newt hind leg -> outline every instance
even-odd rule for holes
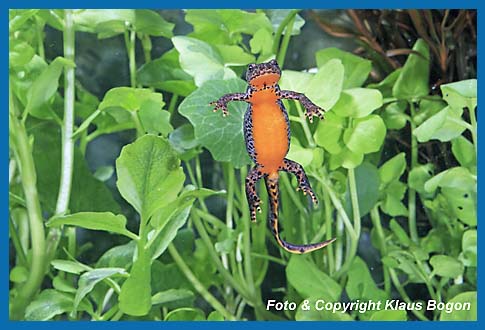
[[[246,195],[249,206],[250,211],[251,221],[256,222],[256,211],[261,212],[261,201],[257,194],[256,189],[256,184],[264,175],[258,166],[257,166],[250,170],[246,178],[245,186],[246,190]]]
[[[284,171],[294,174],[297,178],[298,182],[298,186],[297,190],[302,190],[305,195],[307,194],[311,197],[312,201],[315,205],[319,203],[311,187],[310,183],[302,166],[298,163],[294,161],[285,158],[283,161],[283,165],[278,169]]]

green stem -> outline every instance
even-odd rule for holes
[[[357,252],[359,237],[360,237],[361,225],[360,213],[358,199],[355,175],[354,169],[348,169],[348,174],[349,188],[350,194],[353,213],[354,223],[353,227],[354,233],[353,237],[350,238],[350,246],[348,254],[346,259],[343,265],[337,272],[335,276],[338,278],[345,274],[352,263]]]
[[[323,198],[325,210],[326,226],[326,238],[327,240],[332,238],[332,225],[333,221],[332,216],[331,202],[329,197],[328,194],[323,194]],[[335,272],[335,264],[333,246],[331,243],[327,248],[328,252],[328,261],[329,273],[332,274]]]
[[[223,315],[226,319],[231,320],[236,320],[234,316],[226,310],[222,304],[211,294],[197,278],[184,261],[172,243],[168,245],[168,250],[171,256],[179,268],[192,285],[201,296],[217,311]]]
[[[293,11],[291,12],[290,13],[291,17],[286,27],[285,32],[278,56],[277,55],[277,60],[283,67],[285,59],[287,50],[292,33],[294,23],[296,14],[297,12]]]
[[[396,273],[393,268],[389,268],[389,270],[390,276],[395,287],[403,299],[407,304],[412,303],[412,301],[410,298],[407,294],[404,288],[401,284]],[[424,321],[428,321],[428,320],[424,314],[420,311],[416,309],[411,309],[411,312],[420,320]]]
[[[173,94],[169,104],[169,106],[168,110],[171,115],[172,116],[175,110],[175,109],[179,96],[178,94]]]
[[[74,113],[75,93],[75,68],[69,66],[64,69],[64,115],[62,133],[62,144],[61,175],[55,213],[58,215],[62,215],[68,212],[71,191],[74,159],[74,141],[73,136],[75,112]],[[63,36],[64,57],[73,62],[75,61],[75,37],[74,20],[72,10],[67,9],[65,12],[65,20]],[[49,229],[47,240],[47,252],[49,258],[53,258],[61,237],[61,228],[53,228]]]
[[[135,124],[137,135],[137,137],[140,137],[144,135],[145,133],[145,131],[142,125],[138,115],[138,111],[132,111],[131,114],[132,119]]]
[[[38,48],[38,52],[40,57],[45,60],[45,56],[44,41],[43,32],[45,24],[43,23],[39,17],[35,16],[36,26],[36,33]]]
[[[410,236],[412,240],[416,243],[420,242],[419,241],[417,230],[416,217],[416,193],[415,189],[409,188],[408,193],[408,210],[409,230]],[[414,133],[416,127],[414,122],[415,114],[415,107],[413,102],[410,102],[410,112],[412,120],[410,121],[411,129],[411,170],[417,166],[418,160],[418,143]]]
[[[67,66],[64,72],[64,116],[62,134],[62,151],[61,174],[59,190],[56,206],[56,215],[62,215],[68,210],[71,188],[73,167],[74,149],[74,145],[72,137],[73,133],[74,121],[75,81],[75,74],[74,67]],[[73,17],[71,10],[65,10],[64,47],[64,57],[69,60],[74,62],[75,42],[75,35]]]
[[[381,255],[381,259],[387,255],[387,248],[385,240],[385,237],[379,213],[378,206],[373,207],[370,212],[372,222],[375,229],[377,233],[379,240],[379,247]],[[383,264],[384,286],[386,292],[389,297],[391,292],[389,268],[387,265]]]
[[[308,143],[309,148],[315,148],[316,146],[315,142],[308,124],[304,113],[299,102],[295,102],[296,106],[300,120],[299,121],[301,124],[306,138]]]
[[[136,86],[136,61],[135,52],[136,36],[136,32],[134,31],[125,30],[124,37],[125,41],[125,45],[127,50],[129,62],[130,82],[131,87],[135,88]]]
[[[475,109],[473,105],[468,105],[469,113],[472,129],[471,131],[473,142],[475,148],[475,152],[477,155],[477,122],[475,113]]]
[[[28,264],[19,236],[17,232],[16,227],[11,216],[9,218],[9,232],[15,251],[15,255],[17,256],[18,260],[17,266],[19,264],[23,266],[27,266]]]
[[[273,52],[275,55],[278,54],[278,50],[280,46],[280,40],[283,32],[286,27],[289,23],[290,20],[294,19],[294,18],[299,11],[300,10],[292,10],[279,25],[277,30],[275,33],[275,35],[273,43]],[[284,63],[280,62],[279,62],[281,66]],[[290,36],[291,34],[291,29],[290,31]]]
[[[32,299],[40,287],[45,274],[46,258],[46,247],[44,225],[42,215],[36,184],[37,180],[34,162],[28,136],[25,128],[17,118],[13,106],[13,97],[11,87],[9,90],[9,123],[10,133],[12,140],[12,145],[18,158],[17,161],[19,165],[22,185],[24,192],[29,220],[31,244],[31,263],[27,281],[19,289],[15,298],[11,300],[10,319],[15,320],[23,319],[26,306],[32,301]]]
[[[271,255],[260,254],[258,253],[252,252],[251,255],[252,257],[259,258],[271,261],[279,264],[285,266],[287,265],[287,262],[285,260],[271,256]]]
[[[245,220],[247,221],[242,221],[244,226],[243,231],[243,246],[245,273],[247,286],[249,290],[249,294],[254,297],[256,290],[254,283],[254,278],[252,269],[251,256],[251,237],[250,228],[251,224],[249,211],[249,207],[247,206],[243,208],[243,213],[241,219]],[[247,168],[243,167],[241,170],[241,177],[245,178],[247,174]]]
[[[247,293],[244,287],[241,286],[231,275],[223,265],[216,252],[214,246],[203,225],[198,215],[194,212],[192,212],[192,216],[193,222],[200,236],[208,249],[209,254],[216,267],[221,275],[225,280],[227,282],[247,300],[251,301],[250,297]]]

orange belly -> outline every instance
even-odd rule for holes
[[[252,117],[254,146],[257,154],[256,160],[262,167],[262,172],[268,174],[276,172],[283,162],[283,160],[287,153],[289,148],[287,134],[287,123],[281,109],[277,103],[275,98],[268,98],[267,100],[253,103],[253,112]]]

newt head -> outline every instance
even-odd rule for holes
[[[277,83],[280,78],[281,74],[281,70],[278,65],[277,61],[273,59],[268,62],[259,64],[249,64],[248,69],[246,73],[246,81],[250,84],[253,89],[260,89],[273,86]]]

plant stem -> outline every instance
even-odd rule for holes
[[[275,33],[275,35],[273,43],[273,52],[275,55],[279,53],[278,52],[280,41],[283,31],[287,25],[288,25],[290,20],[294,18],[299,11],[300,10],[292,10],[279,25],[277,30]],[[284,63],[280,62],[279,62],[281,66]],[[290,36],[291,34],[291,29],[290,31]],[[285,52],[286,54],[286,49]]]
[[[71,190],[73,170],[74,154],[74,146],[73,133],[75,113],[74,114],[75,92],[75,68],[69,66],[64,69],[64,115],[62,131],[62,144],[61,175],[55,213],[58,215],[62,215],[68,212]],[[63,36],[64,57],[73,62],[75,61],[75,34],[72,10],[66,8],[65,13],[65,20]],[[59,243],[61,236],[61,228],[53,228],[49,229],[47,240],[47,251],[49,259],[53,257]]]
[[[475,109],[474,105],[468,105],[469,113],[472,129],[471,131],[473,143],[475,148],[475,152],[477,155],[477,141],[478,143],[477,136],[477,122],[475,113]]]
[[[411,303],[412,301],[401,284],[396,273],[393,268],[389,268],[389,272],[393,283],[399,293],[403,299],[406,303]],[[423,321],[428,321],[428,320],[424,314],[420,311],[414,308],[411,311],[417,318]]]
[[[323,194],[323,198],[325,210],[326,226],[326,238],[327,240],[332,238],[332,212],[330,199],[328,195],[329,194]],[[331,243],[328,247],[327,245],[328,253],[328,260],[329,274],[332,275],[335,271],[335,264],[333,246]]]
[[[172,116],[175,110],[175,109],[179,96],[178,94],[172,94],[171,100],[170,101],[168,110],[171,115]]]
[[[44,24],[39,17],[35,16],[36,26],[36,34],[38,46],[38,52],[40,57],[45,60],[45,53],[44,46],[43,42],[44,42],[43,34]]]
[[[290,14],[289,13],[290,19],[285,29],[285,33],[277,58],[277,60],[283,67],[285,59],[287,50],[291,36],[295,19],[295,18],[297,11],[293,10]]]
[[[409,188],[408,193],[408,211],[409,231],[411,239],[416,243],[420,242],[419,241],[417,230],[416,217],[416,192],[413,188]],[[415,113],[415,107],[413,102],[410,102],[410,109],[411,119],[410,123],[411,127],[411,170],[417,166],[418,160],[418,145],[416,137],[414,135],[415,125],[414,121]]]
[[[9,121],[10,135],[12,139],[12,145],[18,158],[17,161],[19,165],[22,185],[24,192],[29,220],[31,244],[31,263],[27,280],[19,289],[15,298],[11,300],[10,319],[17,320],[24,318],[25,309],[32,299],[40,287],[44,277],[46,262],[45,234],[44,225],[36,184],[37,180],[34,162],[28,136],[25,128],[16,117],[16,113],[14,109],[12,92],[10,87],[9,92]]]
[[[309,148],[315,148],[316,144],[315,143],[310,129],[308,124],[304,113],[299,102],[295,102],[299,117],[299,121],[302,126],[306,138],[308,143]]]
[[[195,212],[191,212],[192,216],[193,222],[197,230],[203,241],[206,245],[208,249],[211,258],[222,277],[237,291],[243,296],[246,300],[251,301],[251,300],[244,287],[241,286],[231,275],[223,265],[216,252],[213,244],[209,237],[205,228],[201,222],[199,216]]]
[[[249,220],[250,218],[248,205],[247,207],[245,202],[244,205],[241,219],[246,220],[247,221],[242,221],[244,226],[243,231],[243,246],[245,273],[246,281],[250,296],[254,296],[256,292],[256,289],[254,285],[254,278],[252,270],[251,255],[251,234],[250,229],[251,223]],[[243,167],[241,170],[241,177],[245,178],[247,174],[247,168]]]
[[[217,311],[223,315],[226,319],[231,320],[236,320],[234,316],[226,310],[222,304],[211,294],[197,278],[184,261],[172,243],[169,243],[168,250],[171,256],[179,268],[185,276],[201,296]]]
[[[377,233],[379,240],[379,247],[381,255],[381,259],[387,255],[387,249],[384,232],[382,226],[378,208],[378,206],[371,209],[371,219],[374,227]],[[389,297],[391,293],[389,267],[383,263],[383,267],[384,287],[386,292]]]
[[[67,66],[64,70],[64,116],[62,134],[62,153],[61,174],[59,190],[56,207],[56,215],[62,215],[67,211],[69,203],[71,189],[74,151],[74,145],[72,137],[73,133],[74,119],[75,84],[75,72],[73,67]],[[74,22],[71,10],[65,10],[64,44],[64,57],[74,62],[75,42]]]
[[[361,222],[357,191],[354,169],[348,169],[348,178],[351,201],[353,213],[354,223],[353,227],[354,233],[350,238],[350,246],[348,254],[346,260],[342,266],[335,275],[338,278],[345,274],[352,263],[357,252],[361,228]]]
[[[130,31],[126,29],[124,34],[125,44],[127,50],[129,62],[130,82],[131,87],[135,88],[136,86],[136,59],[135,54],[136,36],[136,32],[134,31]]]

